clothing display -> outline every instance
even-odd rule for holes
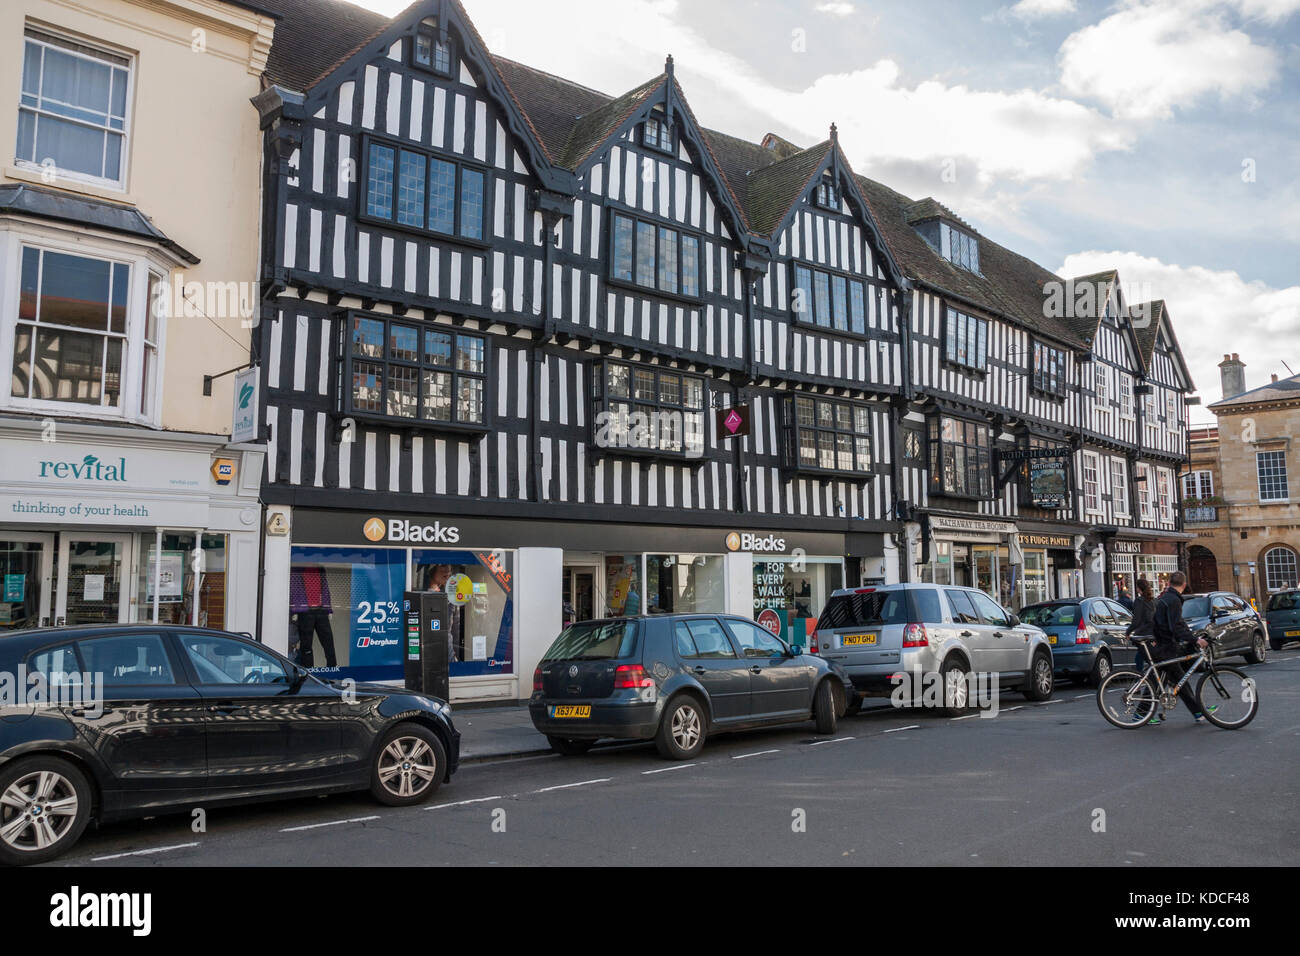
[[[326,568],[316,566],[293,568],[290,579],[290,610],[296,617],[296,625],[299,642],[299,662],[305,667],[314,667],[314,644],[313,637],[318,638],[324,651],[327,667],[337,667],[336,651],[331,623],[332,605]]]

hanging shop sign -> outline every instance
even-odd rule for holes
[[[748,403],[741,403],[728,407],[715,409],[715,421],[717,434],[723,439],[727,439],[748,436],[751,431],[751,409]]]
[[[1068,455],[1038,457],[1028,462],[1030,499],[1035,507],[1051,510],[1067,507],[1069,495],[1069,475],[1070,459]]]

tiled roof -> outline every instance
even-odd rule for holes
[[[983,236],[979,236],[980,275],[952,264],[926,243],[910,224],[918,205],[915,201],[879,183],[859,175],[855,178],[890,251],[908,277],[944,293],[1072,346],[1081,347],[1083,342],[1070,323],[1064,319],[1047,315],[1044,306],[1044,284],[1062,281],[1055,274]]]
[[[793,205],[803,193],[824,161],[832,144],[827,140],[748,174],[746,191],[742,195],[749,223],[754,232],[769,238],[782,223]]]
[[[555,157],[558,164],[567,169],[574,170],[603,143],[638,109],[644,104],[649,96],[664,83],[667,74],[662,74],[598,108],[576,119],[563,150]]]
[[[1159,327],[1165,311],[1165,304],[1163,300],[1154,300],[1148,303],[1135,304],[1129,307],[1128,311],[1131,322],[1136,316],[1144,313],[1146,318],[1142,321],[1132,321],[1133,328],[1139,348],[1139,358],[1145,368],[1149,371],[1154,353]]]
[[[1238,405],[1248,405],[1274,401],[1294,401],[1300,398],[1300,374],[1284,379],[1278,380],[1245,392],[1231,398],[1210,404],[1209,409],[1223,408]]]
[[[264,75],[270,83],[302,92],[384,29],[391,21],[383,15],[341,0],[257,0],[259,5],[277,18],[273,40]]]
[[[535,131],[548,155],[554,158],[562,153],[579,118],[601,109],[612,101],[613,97],[581,85],[502,57],[493,55],[492,59],[508,88]]]

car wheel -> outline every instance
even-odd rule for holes
[[[57,757],[39,756],[15,761],[0,772],[0,862],[9,865],[33,864],[48,861],[68,851],[82,835],[90,819],[92,789],[84,774],[73,763]]]
[[[1028,679],[1023,692],[1026,698],[1033,701],[1040,701],[1050,698],[1054,688],[1053,663],[1045,653],[1036,653],[1033,659]]]
[[[816,689],[813,708],[817,733],[827,735],[835,733],[837,725],[836,705],[834,691],[830,680],[824,680]]]
[[[861,711],[863,703],[863,698],[857,691],[852,691],[849,696],[844,714],[845,718],[857,715]]]
[[[1275,651],[1281,651],[1284,645],[1283,640],[1274,637],[1270,637],[1269,642],[1270,648]]]
[[[1262,663],[1266,658],[1267,654],[1267,650],[1264,637],[1261,632],[1257,631],[1253,634],[1251,649],[1243,655],[1244,659],[1247,663],[1252,665]]]
[[[968,670],[963,662],[957,658],[950,658],[941,669],[943,696],[942,712],[951,717],[961,716],[969,710],[969,693]]]
[[[596,741],[588,739],[565,738],[548,735],[547,739],[553,751],[564,756],[580,756],[586,754]]]
[[[445,774],[446,760],[445,749],[435,733],[422,725],[411,723],[402,723],[390,730],[382,739],[373,758],[370,792],[377,801],[390,806],[407,806],[422,802],[430,797],[439,787]]]
[[[1112,670],[1112,664],[1107,654],[1099,653],[1095,661],[1093,668],[1086,682],[1088,686],[1097,687],[1108,677]]]
[[[703,747],[706,735],[704,710],[698,699],[687,694],[671,700],[663,715],[655,741],[660,754],[668,759],[685,760],[696,756]]]

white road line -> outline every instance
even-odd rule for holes
[[[478,803],[502,799],[500,795],[487,797],[471,799],[454,802],[423,807],[424,810],[432,810]]]
[[[887,729],[882,732],[885,733],[889,733],[909,730],[912,729],[919,729],[920,725],[909,725],[904,727]]]
[[[957,717],[951,718],[949,720],[955,721],[969,719],[973,717],[978,717],[981,715],[979,713],[975,713]]]
[[[541,793],[564,789],[577,787],[604,782],[609,782],[610,778],[601,778],[568,784],[555,786],[532,791],[530,793]]]
[[[817,746],[832,743],[846,741],[856,739],[854,736],[847,736],[839,738],[827,740],[816,741],[810,744],[810,746]]]
[[[685,763],[642,772],[642,775],[658,774],[659,773],[677,770],[699,765],[695,763]]]
[[[133,856],[141,856],[162,853],[185,848],[189,848],[199,846],[199,842],[192,842],[190,843],[154,848],[136,851],[126,852],[92,858],[91,862],[97,862],[113,860]]]
[[[354,818],[288,828],[283,828],[278,832],[295,832],[352,823],[365,822],[379,819],[378,814],[364,817]]]
[[[1049,700],[1038,702],[1036,702],[1036,706],[1045,706],[1057,703],[1064,702],[1063,699],[1055,699],[1053,700]]]
[[[1002,708],[1001,711],[1003,713],[1013,712],[1022,709],[1024,705],[1016,705],[1018,706],[1007,708]]]
[[[779,749],[773,749],[741,755],[732,755],[731,759],[744,759],[750,757],[780,752]]]
[[[1093,694],[1084,694],[1082,695],[1078,695],[1073,698],[1075,700],[1090,698],[1096,696]]]

